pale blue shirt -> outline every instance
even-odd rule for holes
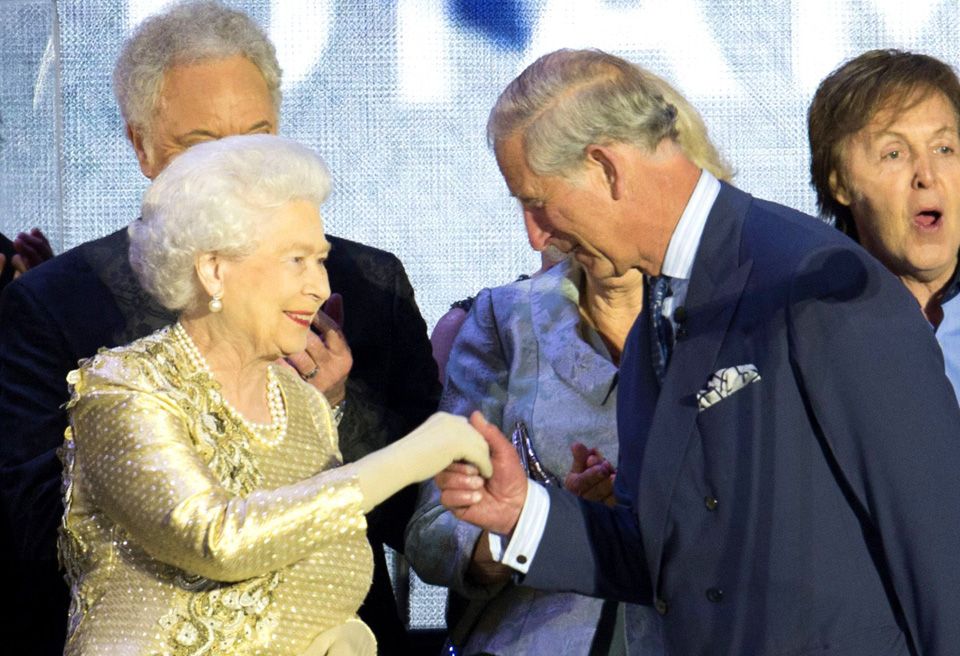
[[[956,396],[960,401],[960,293],[954,293],[952,297],[942,304],[943,318],[935,333],[944,357],[946,374],[953,386]],[[960,285],[960,281],[956,280],[951,283],[955,286]]]
[[[693,265],[707,219],[721,188],[719,181],[707,171],[703,171],[670,239],[660,273],[671,278],[672,296],[665,299],[663,314],[672,321],[673,309],[682,305],[685,299]],[[490,534],[489,542],[492,554],[495,559],[521,573],[526,573],[535,555],[544,531],[550,507],[549,495],[543,486],[531,480],[528,483],[526,500],[511,538]]]

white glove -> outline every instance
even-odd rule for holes
[[[365,623],[353,617],[342,624],[327,630],[318,635],[309,646],[302,656],[377,656],[377,644],[373,633]]]
[[[409,434],[397,441],[347,466],[353,468],[358,478],[363,497],[363,511],[367,512],[380,503],[408,485],[426,480],[456,461],[465,460],[477,466],[483,476],[488,478],[493,474],[487,443],[481,435],[471,427],[465,418],[443,412],[437,412]]]

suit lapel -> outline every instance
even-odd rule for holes
[[[676,342],[653,417],[646,445],[640,480],[639,512],[648,560],[655,583],[658,575],[667,526],[671,498],[698,412],[696,396],[716,367],[717,357],[752,267],[752,261],[740,262],[740,233],[752,197],[724,184],[708,218],[697,253],[684,306],[688,317],[684,325],[688,334]]]

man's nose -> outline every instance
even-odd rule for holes
[[[931,154],[926,152],[921,152],[914,158],[914,174],[912,182],[913,189],[923,189],[930,188],[934,183],[936,179],[936,168]]]
[[[534,250],[541,251],[547,247],[551,233],[543,227],[543,223],[542,210],[534,209],[525,209],[523,213],[525,225],[528,235],[529,243]]]

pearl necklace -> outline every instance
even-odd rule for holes
[[[221,395],[221,404],[228,414],[262,442],[270,446],[276,446],[284,440],[287,429],[287,415],[280,386],[271,366],[267,367],[267,400],[271,418],[271,423],[259,423],[251,421],[230,404],[228,400]],[[197,369],[206,373],[211,379],[215,380],[207,362],[181,323],[177,322],[172,329],[173,336],[183,349],[192,365]]]

